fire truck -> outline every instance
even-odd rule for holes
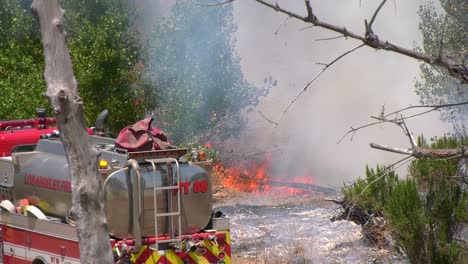
[[[211,162],[201,153],[187,153],[186,149],[173,149],[142,151],[130,151],[118,148],[113,138],[98,136],[95,129],[88,129],[93,147],[99,151],[99,172],[102,177],[102,198],[105,206],[110,240],[102,243],[111,243],[115,263],[231,263],[230,230],[229,218],[219,211],[214,212],[212,206]],[[79,246],[73,217],[70,213],[71,203],[71,189],[69,169],[63,145],[56,127],[51,127],[55,119],[46,117],[41,110],[35,119],[27,120],[0,121],[0,207],[0,252],[4,263],[63,264],[80,263]]]

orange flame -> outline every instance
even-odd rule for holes
[[[235,189],[239,191],[247,192],[259,195],[269,195],[282,197],[291,196],[307,196],[315,193],[316,192],[306,187],[313,185],[313,180],[311,176],[296,176],[292,177],[284,176],[279,177],[271,175],[272,164],[268,156],[265,161],[258,162],[252,161],[244,161],[235,166],[226,167],[219,163],[213,166],[213,174],[221,178],[222,185],[228,187]]]

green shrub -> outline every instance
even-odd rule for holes
[[[467,222],[468,218],[468,197],[465,186],[458,176],[458,163],[460,159],[439,160],[427,159],[419,159],[412,162],[409,167],[408,179],[399,182],[388,198],[384,211],[392,226],[392,232],[397,244],[405,252],[412,263],[462,263],[462,259],[467,256],[465,246],[455,239]],[[446,148],[455,148],[467,144],[468,140],[449,137],[445,137],[438,139],[429,146],[424,138],[420,136],[418,145],[422,147],[430,147],[435,149]]]
[[[358,222],[365,224],[371,216],[384,216],[389,222],[389,230],[398,248],[404,252],[412,263],[462,263],[468,256],[465,241],[461,242],[457,237],[462,231],[468,222],[468,196],[466,183],[462,181],[458,171],[460,158],[443,160],[425,159],[418,159],[411,162],[408,168],[408,177],[404,180],[398,180],[398,176],[393,172],[387,172],[384,167],[378,165],[375,171],[366,167],[366,178],[357,180],[354,184],[343,187],[344,201],[343,205],[347,215],[350,215],[352,220],[361,217]],[[441,137],[429,145],[422,135],[418,140],[418,146],[436,149],[449,148],[457,148],[468,145],[468,138]]]
[[[362,210],[369,215],[373,214],[382,216],[383,209],[387,199],[387,194],[393,189],[395,184],[398,180],[398,175],[389,167],[381,166],[377,165],[375,170],[366,166],[366,175],[365,179],[358,178],[358,180],[352,184],[347,186],[346,185],[341,189],[344,196],[344,201],[348,206],[348,210],[354,205],[353,210]]]

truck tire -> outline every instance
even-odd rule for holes
[[[44,261],[38,258],[36,259],[31,263],[34,264],[46,264]]]

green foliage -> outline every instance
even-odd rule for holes
[[[408,169],[408,179],[401,180],[393,173],[383,177],[384,167],[377,166],[375,171],[366,167],[366,176],[364,180],[358,179],[353,185],[343,187],[345,206],[348,212],[351,206],[356,202],[355,210],[366,216],[363,222],[367,222],[369,215],[383,216],[389,220],[391,232],[397,246],[405,252],[411,263],[463,263],[463,259],[467,257],[466,245],[459,243],[456,238],[468,222],[468,194],[466,190],[466,185],[459,176],[459,159],[439,160],[427,159],[418,159],[411,162]],[[418,146],[435,149],[458,148],[462,146],[468,146],[468,138],[443,137],[436,139],[429,145],[422,135],[418,140]],[[357,213],[352,211],[352,215]]]
[[[169,16],[159,21],[156,26],[150,40],[151,59],[146,68],[161,92],[158,96],[159,107],[154,111],[155,119],[159,121],[158,126],[168,133],[170,138],[177,142],[184,142],[198,138],[211,141],[212,134],[220,134],[239,129],[243,121],[241,112],[249,106],[256,105],[260,96],[265,94],[265,90],[259,90],[245,80],[240,67],[240,58],[236,52],[236,41],[234,35],[236,28],[233,19],[233,5],[222,5],[215,8],[207,8],[196,5],[189,1],[177,1],[172,8]]]
[[[438,57],[441,53],[450,58],[457,59],[468,57],[468,40],[466,32],[468,32],[468,1],[464,0],[439,0],[442,10],[433,2],[429,2],[421,6],[419,13],[421,19],[420,28],[423,38],[423,48],[424,52]],[[435,104],[452,103],[468,101],[468,85],[464,84],[450,76],[448,72],[442,68],[424,63],[420,65],[422,81],[416,82],[416,90],[422,103],[427,104]],[[465,122],[468,121],[468,105],[455,108],[448,108],[442,109],[443,116],[445,120],[460,121],[454,123],[459,132],[466,132]],[[464,61],[466,67],[467,61]]]
[[[42,76],[44,69],[44,60],[38,27],[31,14],[30,9],[25,9],[24,2],[20,1],[5,0],[0,2],[0,112],[0,120],[20,118],[30,118],[34,116],[35,111],[35,107],[43,107],[48,105],[48,101],[40,95],[45,92],[45,82]]]
[[[75,76],[79,83],[79,91],[85,106],[85,115],[88,125],[93,125],[97,114],[104,109],[108,109],[111,114],[108,124],[112,131],[117,131],[124,126],[132,123],[141,117],[154,106],[154,90],[141,78],[143,69],[138,66],[144,55],[138,40],[138,36],[132,33],[133,19],[132,11],[127,6],[123,6],[120,1],[111,1],[84,0],[74,1],[68,0],[61,3],[65,11],[65,26],[68,36],[68,45],[72,59]],[[0,12],[0,96],[3,100],[0,104],[0,119],[10,119],[29,118],[33,117],[35,108],[49,105],[41,95],[45,90],[45,83],[42,77],[44,66],[44,61],[41,42],[37,22],[33,18],[29,9],[31,1],[7,1],[1,1]]]
[[[398,181],[398,176],[394,171],[387,167],[377,165],[375,170],[366,166],[366,178],[364,179],[359,178],[352,185],[346,186],[346,185],[341,189],[344,196],[344,201],[352,205],[356,203],[355,207],[361,208],[363,210],[369,215],[374,214],[383,215],[383,210],[386,203],[388,194],[392,191],[395,185]]]
[[[427,256],[425,252],[425,235],[426,221],[424,213],[424,209],[419,196],[415,180],[410,178],[397,183],[387,202],[385,209],[385,213],[391,224],[394,238],[398,246],[401,247],[408,257],[411,263],[426,263]]]
[[[390,196],[386,207],[385,214],[390,220],[397,243],[406,253],[412,263],[462,263],[463,255],[463,247],[454,238],[468,221],[468,195],[461,179],[453,176],[458,176],[458,165],[459,159],[441,160],[418,159],[412,162],[409,167],[409,178],[398,183],[394,191]],[[429,146],[424,138],[420,137],[417,145],[424,147],[430,147],[434,149],[449,148],[456,148],[468,144],[467,138],[459,139],[452,137],[443,137],[435,141]]]

